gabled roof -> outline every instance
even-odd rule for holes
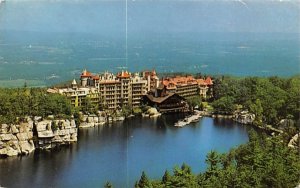
[[[185,99],[179,95],[175,93],[168,93],[166,96],[162,97],[154,97],[154,96],[150,94],[149,94],[145,96],[151,101],[155,103],[161,103],[165,101],[169,98],[173,96],[175,96],[183,100]]]
[[[205,81],[204,79],[197,79],[198,84],[204,86],[208,85]]]
[[[118,79],[119,78],[130,78],[130,74],[126,71],[123,71],[117,74]]]
[[[188,85],[197,84],[197,80],[192,76],[177,76],[173,78],[167,78],[162,80],[162,83],[166,86],[167,86],[168,89],[176,89],[177,86],[181,86]]]
[[[99,80],[100,79],[99,76],[95,75],[96,76],[92,76],[93,80]]]
[[[147,98],[153,102],[157,103],[161,103],[165,101],[167,99],[174,95],[176,93],[169,93],[169,94],[163,97],[155,97],[152,95],[146,95]]]
[[[208,85],[213,85],[213,81],[212,81],[211,77],[208,76],[205,81]]]
[[[86,69],[82,72],[81,77],[92,77],[92,73],[90,71],[89,73]]]

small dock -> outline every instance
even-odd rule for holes
[[[191,116],[187,117],[182,120],[181,120],[174,124],[176,125],[173,126],[178,127],[182,127],[191,123],[195,123],[199,121],[202,116],[201,115],[200,111],[195,111],[195,114]]]

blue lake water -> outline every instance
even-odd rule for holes
[[[248,141],[247,127],[230,121],[217,121],[210,118],[203,118],[197,123],[181,128],[176,128],[173,125],[177,119],[183,117],[175,115],[166,115],[156,119],[140,118],[134,118],[121,123],[114,124],[110,126],[103,126],[80,130],[78,143],[66,148],[62,148],[52,151],[36,152],[28,156],[7,158],[0,160],[0,186],[11,187],[102,187],[106,181],[110,181],[116,187],[133,187],[135,181],[139,179],[142,171],[146,171],[147,175],[152,178],[160,178],[166,169],[172,170],[175,165],[181,166],[184,161],[192,167],[193,172],[197,173],[206,169],[205,158],[206,154],[212,150],[216,150],[220,152],[225,152],[235,147]]]

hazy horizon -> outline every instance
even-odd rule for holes
[[[300,33],[300,1],[244,1],[240,0],[192,1],[166,1],[162,0],[152,1],[143,1],[133,0],[127,2],[128,22],[128,33],[140,34],[153,33],[171,33],[208,32],[222,32],[287,33]],[[97,1],[93,0],[87,1],[52,0],[46,1],[35,1],[29,0],[24,1],[8,0],[4,3],[0,4],[0,30],[40,31],[55,32],[72,32],[103,33],[124,34],[126,23],[126,1]]]
[[[290,76],[300,73],[300,1],[247,1],[239,0],[231,1],[227,0],[205,1],[166,1],[160,0],[146,1],[132,0],[127,2],[127,41],[126,37],[126,1],[98,1],[94,0],[86,1],[55,0],[43,1],[7,1],[0,4],[0,80],[13,80],[22,79],[38,81],[42,84],[49,84],[76,78],[85,67],[93,72],[101,72],[106,70],[114,72],[120,71],[120,67],[125,67],[134,72],[146,69],[155,69],[159,72],[200,72],[204,74],[228,74],[238,76]]]

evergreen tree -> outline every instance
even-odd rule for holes
[[[150,181],[149,180],[145,172],[143,171],[140,179],[138,183],[138,187],[141,188],[147,188],[151,187]]]
[[[106,182],[104,186],[104,188],[113,188],[112,184],[110,182]]]
[[[166,185],[169,184],[167,183],[171,181],[171,176],[168,170],[166,170],[162,178],[162,183]]]

